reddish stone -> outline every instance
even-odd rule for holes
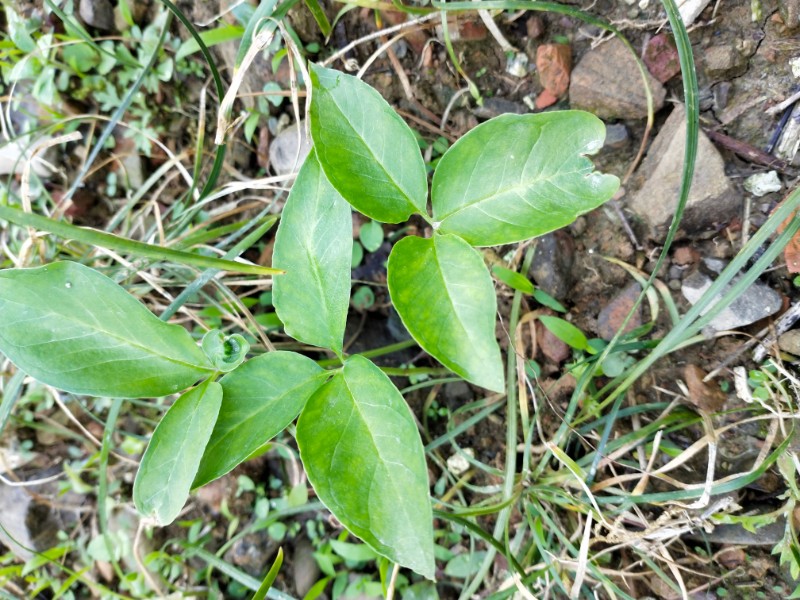
[[[558,97],[548,90],[544,89],[537,97],[535,101],[535,105],[537,109],[541,110],[554,104],[558,101]]]
[[[485,40],[488,36],[488,31],[481,21],[469,19],[469,20],[460,18],[458,23],[459,41],[480,41]]]
[[[414,29],[410,31],[407,31],[404,38],[418,56],[422,54],[428,40],[428,36],[423,29]],[[381,11],[381,15],[383,16],[387,23],[393,26],[406,22],[408,19],[408,14],[400,11],[386,10],[388,11]]]
[[[558,365],[569,358],[572,354],[570,347],[558,338],[540,322],[536,321],[536,328],[537,342],[543,356],[548,360]]]
[[[645,64],[652,75],[663,84],[680,72],[679,55],[672,35],[666,33],[662,33],[651,38],[646,47],[643,58]]]
[[[675,249],[672,260],[673,264],[680,266],[689,266],[697,263],[700,259],[700,254],[696,249],[690,246],[682,246]]]
[[[637,299],[641,291],[641,286],[637,283],[633,283],[617,294],[600,312],[598,316],[597,333],[603,339],[609,341],[615,336]],[[624,333],[628,333],[642,324],[641,305],[627,324]]]
[[[564,95],[569,87],[572,58],[571,47],[567,44],[542,44],[537,48],[536,59],[536,65],[542,86],[554,96],[559,97]]]
[[[533,40],[539,39],[544,33],[545,29],[544,22],[541,16],[537,15],[533,15],[527,19],[526,24],[527,36]]]

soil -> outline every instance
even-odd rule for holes
[[[751,0],[723,0],[715,10],[713,1],[692,26],[690,35],[697,64],[703,127],[763,150],[775,133],[780,118],[764,111],[794,93],[799,83],[788,62],[800,54],[800,33],[789,31],[780,19],[776,0],[764,0],[761,19],[751,20]],[[467,16],[453,24],[455,51],[463,71],[476,83],[484,98],[483,108],[462,90],[465,86],[433,27],[397,43],[394,49],[411,86],[409,98],[392,63],[383,55],[369,69],[363,79],[377,89],[429,142],[441,135],[452,141],[497,111],[526,112],[544,90],[534,69],[521,78],[507,73],[505,53],[476,16]],[[635,176],[626,181],[620,197],[558,233],[559,259],[550,266],[561,287],[554,293],[568,310],[567,318],[592,338],[599,334],[599,313],[634,279],[610,257],[648,275],[654,267],[662,240],[652,239],[642,218],[628,210],[626,201],[641,183]],[[786,598],[797,585],[768,547],[708,539],[678,542],[673,556],[688,569],[683,575],[693,598]],[[221,508],[247,521],[258,494],[253,491],[237,492],[241,475],[256,481],[299,481],[291,449],[252,460],[201,492],[185,517],[215,524],[208,534],[222,543],[227,539]],[[505,38],[535,65],[537,47],[550,41],[570,45],[573,66],[599,41],[602,31],[575,18],[544,12],[519,12],[496,19]],[[680,281],[707,257],[731,259],[742,245],[744,218],[740,211],[718,226],[680,235],[659,276],[682,314],[689,306],[680,292]],[[353,311],[347,332],[353,353],[402,341],[406,335],[388,301],[385,267],[387,243],[354,270],[354,279],[374,290],[375,302],[361,312]],[[727,336],[694,345],[670,356],[639,381],[631,394],[637,404],[668,402],[687,394],[680,384],[687,364],[709,373],[740,349],[742,337]],[[484,398],[483,391],[464,384],[447,383],[406,395],[417,417],[425,422],[426,441],[437,439],[463,419],[462,406]],[[657,1],[596,0],[588,11],[616,24],[639,50],[665,25],[663,9]],[[551,438],[560,425],[575,379],[563,373],[563,364],[527,342],[525,358],[538,361],[547,401],[536,407],[542,427],[540,443]],[[375,32],[375,17],[371,9],[352,9],[339,20],[332,41],[326,42],[306,7],[300,4],[290,12],[290,22],[303,44],[319,44],[323,56],[335,46]],[[457,438],[460,448],[470,448],[477,460],[502,471],[505,453],[505,408],[501,407]],[[720,440],[718,477],[741,471],[763,445],[765,431],[754,423],[734,427]],[[599,169],[625,178],[646,133],[645,119],[609,122],[625,126],[628,138],[593,157]],[[778,506],[786,484],[774,468],[735,495],[743,511],[767,512]],[[301,514],[285,548],[289,556],[275,586],[291,594],[298,594],[292,548],[298,539],[306,544],[309,522],[333,537],[340,528],[321,513]],[[278,547],[263,533],[231,548],[225,558],[253,576],[261,576]],[[750,236],[797,181],[798,170],[790,162],[782,171],[783,191],[751,199]],[[104,192],[100,183],[75,200],[74,222],[98,227],[108,215],[104,203],[91,201]],[[743,182],[749,175],[769,170],[719,144],[728,177],[744,199]],[[230,153],[234,168],[246,176],[257,176],[265,151],[239,141]],[[727,389],[725,411],[712,418],[715,428],[736,421],[736,410],[745,404],[735,396],[731,371],[724,367],[714,383]],[[258,91],[268,80],[289,87],[284,68],[274,73],[267,60],[258,60],[247,74],[243,91]],[[784,297],[785,308],[799,299],[791,274],[779,263],[762,278]],[[657,114],[648,145],[669,114],[669,104],[684,99],[680,74],[665,82],[667,106]],[[413,348],[380,359],[383,366],[439,366]],[[674,476],[683,483],[703,483],[709,457],[703,451]],[[197,24],[220,13],[218,2],[179,2]],[[660,597],[675,596],[656,579],[631,583],[631,593]],[[670,439],[685,450],[705,434],[700,422]],[[733,64],[713,71],[706,62],[711,48],[729,49]],[[498,286],[500,340],[510,312],[510,291]],[[348,56],[363,65],[381,42],[377,40],[357,46]],[[214,49],[229,76],[236,46],[224,44]],[[184,145],[185,122],[174,114],[173,139],[164,141],[175,148]],[[648,338],[661,338],[670,328],[669,316],[662,309]],[[480,471],[470,486],[497,486],[503,480]],[[757,333],[779,316],[740,329],[744,336]],[[746,557],[719,560],[720,550],[744,549]],[[288,101],[272,109],[272,117],[292,116]],[[57,460],[65,451],[56,444],[42,453]],[[494,258],[517,252],[517,247],[492,248]],[[730,366],[755,367],[746,352]],[[568,93],[546,110],[570,108]],[[522,305],[522,315],[541,308],[527,297]],[[664,510],[657,505],[644,508],[654,521]],[[674,489],[654,480],[647,493]],[[397,14],[383,15],[385,25],[402,20]],[[331,19],[340,7],[322,3]],[[266,496],[277,500],[281,490],[266,488]],[[623,421],[617,435],[623,436],[633,425]],[[158,166],[158,156],[144,166],[148,173]],[[449,444],[440,448],[443,460],[452,454]],[[576,461],[588,447],[571,448]],[[482,499],[465,488],[464,500]],[[441,588],[442,597],[454,597],[452,588]],[[694,414],[691,402],[684,400],[686,414]],[[31,430],[21,429],[20,438],[33,437]],[[480,523],[491,531],[492,516]],[[441,411],[426,412],[434,400]],[[401,389],[411,384],[408,380],[396,380]],[[652,317],[645,309],[643,322]],[[703,555],[706,562],[691,562]]]

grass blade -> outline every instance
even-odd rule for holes
[[[20,226],[31,227],[51,233],[67,239],[76,240],[86,244],[129,253],[133,255],[159,261],[171,261],[175,263],[262,276],[269,276],[284,272],[278,269],[206,256],[162,247],[122,238],[112,234],[70,224],[20,210],[9,206],[0,206],[0,218]],[[278,219],[274,218],[269,223],[270,227]]]
[[[253,596],[252,600],[263,600],[267,595],[279,572],[283,562],[283,549],[279,547],[275,561],[256,592]]]

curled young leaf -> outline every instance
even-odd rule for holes
[[[42,382],[73,393],[123,398],[156,397],[178,392],[211,373],[213,369],[207,358],[184,328],[161,321],[142,304],[113,281],[93,269],[75,262],[56,262],[41,268],[0,270],[0,350],[21,369]]]
[[[201,345],[203,350],[216,369],[223,372],[228,372],[234,370],[244,361],[250,346],[243,336],[236,334],[227,337],[222,331],[214,329],[208,332],[204,337]]]
[[[308,401],[298,421],[297,440],[302,460],[309,478],[319,498],[345,527],[368,544],[378,553],[431,579],[434,573],[433,532],[427,470],[423,448],[415,422],[405,401],[386,375],[367,359],[356,355],[347,360],[342,370],[316,392]]]
[[[582,111],[561,111],[527,115],[504,115],[481,124],[459,139],[440,159],[433,178],[431,196],[434,219],[440,222],[438,231],[458,235],[474,246],[491,246],[516,242],[535,237],[567,225],[611,198],[620,185],[617,177],[596,172],[587,155],[601,149],[605,135],[605,126],[597,117]]]

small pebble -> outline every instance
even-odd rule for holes
[[[754,196],[761,197],[769,193],[780,191],[782,187],[780,180],[775,170],[764,173],[757,173],[747,178],[744,182],[744,188]]]
[[[526,54],[522,53],[518,53],[508,59],[506,70],[507,73],[515,77],[520,78],[525,77],[528,73],[528,66],[529,60]]]
[[[620,149],[626,147],[629,141],[629,133],[628,129],[625,125],[620,123],[621,124],[612,124],[606,126],[606,136],[604,144],[604,147],[612,149]]]
[[[796,356],[800,356],[800,330],[797,329],[791,330],[781,335],[778,339],[778,346],[782,351],[787,352]]]
[[[454,475],[459,476],[466,472],[470,468],[470,464],[466,457],[460,453],[456,453],[449,457],[447,461],[448,470]],[[463,452],[473,458],[474,458],[474,450],[471,448],[464,448]]]
[[[610,340],[614,337],[632,308],[642,289],[638,282],[629,285],[616,295],[599,313],[597,324],[597,332],[600,337],[606,340]],[[627,333],[634,329],[642,324],[641,306],[639,306],[628,323],[623,332]]]

